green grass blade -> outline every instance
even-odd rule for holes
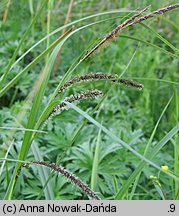
[[[148,159],[152,160],[163,147],[166,144],[171,140],[173,136],[174,136],[178,133],[179,129],[179,124],[177,124],[173,129],[166,134],[163,138],[153,149],[148,155]],[[144,162],[143,160],[136,168],[132,174],[130,176],[121,189],[117,194],[115,198],[116,199],[122,199],[123,197],[126,193],[128,189],[132,183],[138,175],[142,170],[146,164],[145,160]],[[164,172],[167,174],[172,177],[169,172]],[[177,179],[175,178],[178,182],[179,181],[178,176]]]
[[[53,43],[50,46],[28,65],[17,75],[1,90],[0,91],[0,97],[5,93],[9,90],[8,89],[12,87],[23,75],[27,72],[36,64],[52,50],[64,37],[66,37],[66,39],[73,35],[75,33],[90,26],[106,21],[106,19],[104,20],[98,21],[81,27],[77,29],[70,34],[72,28],[70,29],[66,32],[58,39]],[[69,72],[71,72],[82,62],[79,62],[73,69],[73,70]],[[62,80],[63,82],[68,75],[68,73],[67,72],[63,80]],[[57,89],[55,93],[54,91],[53,97],[55,97],[56,94],[58,90]],[[62,85],[62,82],[59,84]],[[68,34],[68,37],[65,36],[67,36]]]
[[[65,101],[65,102],[69,107],[74,109],[77,112],[83,116],[100,129],[104,132],[115,141],[121,145],[123,147],[124,147],[134,154],[136,156],[140,158],[144,164],[147,163],[151,165],[157,169],[165,173],[178,181],[179,181],[179,178],[172,174],[173,173],[166,172],[163,170],[161,168],[151,161],[151,155],[154,156],[152,155],[154,154],[149,155],[147,153],[148,159],[137,152],[131,147],[126,143],[115,135],[110,131],[107,129],[93,118],[83,111],[80,108],[73,104]],[[171,138],[173,135],[173,131],[171,132],[169,132],[167,137],[164,137],[160,143],[155,147],[157,153],[160,149],[162,145],[163,147],[163,143],[165,143],[166,139],[168,142],[168,136],[171,140]],[[174,131],[176,133],[179,129],[179,125],[178,124]],[[171,135],[172,133],[172,136]]]
[[[72,139],[71,139],[67,149],[66,149],[64,153],[61,157],[62,158],[58,159],[58,163],[60,163],[60,162],[65,156],[68,149],[69,151],[69,149],[72,145],[76,139],[79,135],[81,131],[84,127],[87,124],[88,120],[84,118],[83,121],[83,123],[75,132]],[[110,92],[113,88],[115,86],[111,86],[111,88],[106,92],[105,93],[102,97],[100,101],[91,112],[90,115],[92,115],[96,112],[107,97]],[[137,50],[138,49],[136,49],[129,61],[122,73],[121,72],[120,77],[125,74],[127,70],[131,64],[136,54]],[[52,105],[50,109],[49,107],[49,112],[54,106]],[[112,71],[112,66],[111,69],[110,71]],[[49,113],[48,111],[47,113]]]
[[[177,52],[179,51],[176,47],[171,44],[168,40],[164,38],[154,30],[154,29],[147,25],[143,23],[140,23],[140,24],[150,31],[157,36],[160,40],[174,51]]]
[[[50,110],[49,107],[54,99],[58,92],[58,90],[70,75],[79,65],[82,62],[78,60],[79,59],[81,58],[78,58],[77,61],[77,64],[75,61],[74,66],[72,63],[72,65],[68,70],[61,81],[60,82],[56,89],[55,90],[49,102],[46,107],[46,108],[42,113],[37,123],[35,128],[37,129],[40,128],[40,127],[46,119],[48,112],[47,110]],[[122,73],[120,77],[124,74],[130,65],[132,61],[133,60],[136,53],[136,51],[135,51],[128,63],[125,69]],[[107,96],[109,92],[112,88],[112,86],[105,94],[103,97],[103,98],[100,103],[100,105]],[[77,135],[86,123],[85,121],[84,123],[80,130],[78,130]],[[33,140],[36,135],[36,133],[34,133],[33,138]],[[98,105],[95,109],[95,111],[97,107],[98,109]]]
[[[40,77],[40,81],[38,84],[37,92],[35,97],[33,103],[30,113],[29,119],[27,124],[27,128],[34,128],[35,124],[37,120],[39,108],[41,104],[43,95],[44,95],[45,89],[47,84],[49,80],[53,65],[59,50],[63,44],[66,39],[65,36],[69,35],[68,34],[64,34],[61,38],[60,42],[54,50],[49,58],[48,62],[45,67]],[[20,151],[18,159],[20,160],[24,160],[27,154],[29,149],[32,142],[31,139],[33,132],[31,131],[26,131],[24,137],[22,145]],[[16,178],[19,172],[19,168],[21,167],[21,163],[19,163],[17,164],[12,177],[5,196],[5,199],[11,199],[13,194],[13,192],[16,182],[17,178]]]
[[[42,166],[37,166],[38,171],[41,182],[43,187],[45,198],[47,200],[54,200],[54,196],[53,189],[51,181],[48,181],[48,182],[45,188],[44,187],[48,178],[50,174],[49,170],[46,169]],[[32,150],[36,161],[44,161],[37,143],[34,142],[32,146]]]
[[[66,37],[71,31],[71,29],[68,31],[54,42],[54,43],[51,44],[50,47],[49,47],[37,57],[28,65],[12,79],[4,88],[0,90],[0,97],[4,95],[3,94],[7,92],[19,79],[27,72],[36,64],[43,58],[55,47],[65,38],[66,38]]]
[[[169,100],[165,107],[164,108],[154,128],[147,144],[144,152],[144,156],[146,155],[150,148],[155,134],[159,124],[163,116],[170,104],[172,100],[173,96],[172,96]],[[136,187],[137,187],[138,181],[140,177],[141,173],[141,171],[136,178],[133,186],[131,192],[129,199],[131,200],[134,195]]]
[[[97,181],[98,171],[99,155],[100,144],[101,138],[101,128],[98,133],[98,135],[96,145],[94,156],[93,164],[92,168],[91,181],[91,188],[94,192],[96,189]]]
[[[130,79],[140,80],[155,81],[162,82],[166,83],[171,84],[179,85],[179,82],[176,82],[168,80],[155,78],[140,77],[130,77]]]
[[[134,36],[130,36],[122,34],[121,33],[120,37],[128,38],[129,39],[144,43],[145,44],[155,48],[156,49],[157,49],[166,54],[174,58],[179,58],[179,56],[177,56],[177,55],[166,50],[156,45],[151,43],[135,37]]]
[[[0,127],[0,129],[10,130],[17,131],[30,131],[40,133],[48,133],[46,131],[38,130],[24,128],[14,127]]]
[[[50,50],[54,48],[58,43],[58,38],[52,45],[43,52],[33,61],[15,77],[1,90],[0,91],[0,98],[6,91],[7,93],[8,89],[12,87],[21,77],[23,75],[27,72],[37,63],[45,56],[50,52]],[[119,36],[134,40],[141,42],[156,48],[157,49],[158,49],[166,54],[167,54],[173,57],[178,58],[178,56],[170,52],[165,50],[158,46],[143,40],[130,36],[125,35],[121,35]],[[94,22],[96,23],[91,23],[85,26],[81,27],[73,32],[72,34],[73,34],[89,26],[106,21],[107,20],[101,20],[103,21]]]
[[[1,177],[5,164],[7,158],[10,150],[12,147],[14,143],[14,139],[10,144],[5,155],[4,161],[2,163],[0,170],[0,177]]]
[[[17,59],[11,67],[10,69],[11,69],[22,59],[30,52],[36,47],[43,42],[48,38],[58,33],[64,29],[68,27],[73,26],[75,24],[83,21],[86,20],[99,16],[105,15],[118,13],[123,12],[131,12],[130,10],[111,10],[113,11],[109,11],[95,14],[82,18],[78,20],[76,20],[63,26],[58,28],[40,40],[30,48],[21,56]],[[113,19],[117,19],[115,18],[108,18],[110,19],[105,19],[105,21]],[[135,11],[131,11],[133,12]],[[101,22],[100,20],[99,22]]]
[[[158,187],[160,186],[154,183],[155,188],[158,193],[162,199],[163,200],[165,200],[165,197],[163,192],[161,188],[162,187]]]
[[[164,108],[155,126],[153,131],[152,132],[152,133],[148,142],[145,149],[144,155],[146,155],[148,152],[150,148],[155,134],[159,124],[163,116],[170,104],[173,98],[173,95],[169,100],[165,107]]]
[[[173,86],[174,92],[174,98],[172,106],[173,104],[173,112],[170,118],[172,122],[176,124],[178,122],[179,116],[179,94],[177,90],[178,89]],[[174,148],[174,174],[177,175],[179,170],[179,147],[178,142],[179,144],[179,138],[178,133],[172,141]],[[174,199],[179,199],[179,197],[176,195],[179,195],[179,184],[175,179],[174,184]]]
[[[29,34],[34,24],[37,20],[39,17],[39,16],[41,13],[47,2],[47,0],[44,0],[44,1],[39,10],[35,16],[31,23],[22,37],[19,43],[19,44],[16,49],[7,67],[7,68],[0,81],[0,89],[2,88],[3,84],[5,81],[9,72],[10,72],[11,67],[15,60],[15,58],[16,58],[21,47],[26,38]]]
[[[171,20],[163,16],[162,19],[169,23],[170,24],[178,31],[179,31],[179,26],[176,24],[174,24],[176,23]]]
[[[136,49],[132,56],[127,65],[120,75],[121,78],[126,72],[133,60],[137,52],[137,49]]]

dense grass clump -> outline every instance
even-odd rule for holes
[[[53,0],[33,1],[9,1],[3,0],[0,4],[0,26],[1,30],[0,39],[0,131],[0,199],[127,199],[131,200],[160,199],[179,199],[179,139],[178,134],[179,128],[178,55],[179,51],[178,18],[179,4],[175,1],[107,1],[57,1]]]

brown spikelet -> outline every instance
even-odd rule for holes
[[[173,4],[175,5],[166,6],[168,7],[161,8],[147,15],[140,18],[139,18],[132,23],[131,25],[141,22],[149,18],[151,18],[155,16],[156,15],[164,14],[164,13],[177,8],[179,7],[179,4]]]
[[[128,27],[146,20],[155,16],[156,15],[164,14],[164,13],[177,8],[179,7],[179,4],[173,4],[175,5],[166,6],[168,7],[161,8],[149,14],[139,18],[139,16],[149,8],[149,6],[140,11],[139,13],[133,16],[125,21],[110,32],[101,39],[90,51],[87,51],[87,52],[83,58],[79,61],[82,61],[86,59],[92,55],[98,50],[102,47],[108,42],[109,42],[115,38],[115,37],[119,35],[119,34],[123,29]]]
[[[45,127],[50,119],[54,116],[60,114],[60,112],[61,112],[66,109],[66,110],[69,109],[69,108],[65,102],[74,103],[76,102],[77,103],[81,101],[81,100],[85,100],[91,98],[95,98],[95,97],[103,95],[103,92],[99,90],[89,90],[73,95],[70,96],[65,99],[61,103],[54,107],[46,119],[43,124],[43,127]]]
[[[75,95],[71,95],[71,96],[66,98],[63,103],[63,100],[59,105],[55,106],[49,116],[50,117],[55,115],[60,111],[65,110],[63,109],[68,108],[65,102],[66,101],[70,103],[79,102],[82,100],[90,98],[95,98],[93,97],[99,96],[103,94],[103,92],[99,90],[87,90],[89,91],[85,91]]]
[[[61,174],[65,177],[71,182],[75,184],[77,186],[86,194],[92,199],[95,200],[100,200],[100,197],[96,195],[94,191],[89,188],[89,186],[82,181],[76,176],[67,170],[61,167],[60,167],[53,163],[50,163],[42,161],[33,161],[32,163],[45,166],[50,168],[55,171],[56,171]]]
[[[138,89],[141,90],[144,88],[144,85],[135,81],[131,80],[124,79],[121,79],[117,80],[112,80],[112,82],[116,83],[120,83],[130,87],[133,87]]]
[[[109,79],[116,78],[119,76],[115,74],[96,73],[90,73],[88,74],[82,75],[74,78],[67,82],[62,86],[60,88],[58,92],[60,93],[64,91],[66,89],[73,85],[73,84],[78,83],[83,81],[96,80],[100,80],[104,79],[105,80]]]
[[[133,16],[125,21],[121,24],[118,26],[113,30],[105,36],[106,40],[109,40],[115,38],[121,30],[125,28],[126,26],[132,22],[144,12],[151,6],[148,6],[146,7],[138,13]]]
[[[138,17],[149,8],[149,6],[145,8],[138,13],[133,16],[118,26],[113,30],[104,36],[102,40],[101,40],[89,51],[87,51],[87,52],[83,59],[81,60],[83,60],[94,54],[97,50],[103,46],[105,46],[107,42],[108,42],[115,38],[120,31],[126,26]]]

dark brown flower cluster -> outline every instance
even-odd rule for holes
[[[140,17],[139,16],[149,8],[149,6],[145,8],[138,13],[133,16],[125,21],[110,32],[103,37],[89,52],[88,50],[86,54],[81,60],[81,61],[85,59],[86,59],[92,55],[104,45],[108,42],[112,40],[116,37],[118,36],[121,31],[122,30],[127,27],[131,26],[144,21],[157,15],[163,14],[171,10],[175,9],[179,7],[179,4],[176,4],[172,5],[162,8],[159,9],[150,13],[147,15]]]
[[[74,84],[84,81],[95,80],[109,79],[116,78],[119,76],[115,74],[96,73],[90,73],[88,74],[82,75],[74,78],[67,82],[62,86],[60,87],[59,92],[60,93],[64,91],[66,89]]]
[[[77,186],[88,195],[91,199],[96,200],[100,200],[100,197],[96,195],[94,191],[90,189],[88,185],[83,182],[76,176],[72,173],[65,169],[56,165],[57,164],[41,161],[33,161],[32,163],[45,166],[50,168],[55,171],[61,174],[65,177],[71,182],[75,184]]]
[[[79,101],[91,98],[94,98],[103,94],[103,92],[99,90],[88,90],[83,92],[82,92],[78,94],[72,95],[68,97],[63,101],[61,103],[54,107],[49,116],[49,118],[57,114],[61,111],[65,109],[69,109],[68,108],[65,102],[66,102],[66,101],[70,103],[81,102]]]

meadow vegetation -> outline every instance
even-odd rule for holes
[[[178,61],[179,57],[179,5],[176,0],[167,1],[147,0],[141,1],[121,0],[91,0],[87,1],[75,0],[19,0],[1,0],[0,5],[0,199],[117,199],[138,200],[179,199],[179,81]]]

